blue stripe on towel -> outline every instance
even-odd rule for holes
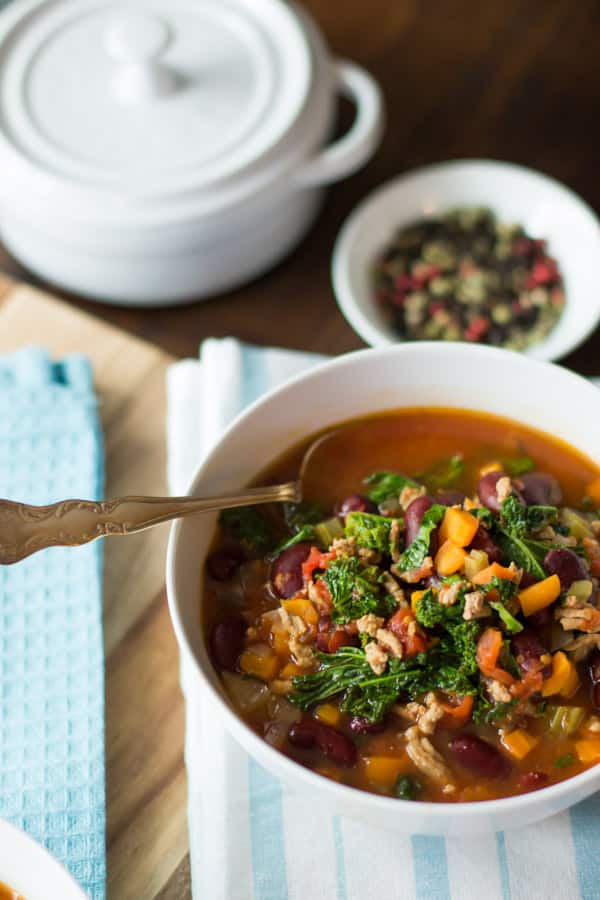
[[[283,813],[280,782],[249,757],[248,771],[251,843],[251,853],[255,896],[261,900],[287,900],[287,878],[285,858]]]
[[[415,875],[416,893],[418,900],[451,900],[447,862],[445,838],[439,837],[433,837],[414,835],[412,839],[412,845]]]
[[[346,877],[344,851],[343,837],[340,818],[336,815],[333,819],[334,841],[335,856],[337,883],[337,900],[346,900],[347,896]]]
[[[510,880],[508,864],[505,845],[504,834],[500,832],[496,834],[496,840],[500,877],[503,900],[511,900]]]
[[[597,900],[600,896],[600,857],[598,853],[599,845],[598,838],[600,818],[600,794],[595,794],[571,809],[570,814],[572,829],[572,835],[579,882],[582,900]]]

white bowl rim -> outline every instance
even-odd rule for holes
[[[334,781],[307,768],[273,747],[257,735],[233,709],[204,672],[188,639],[185,626],[179,613],[175,583],[175,573],[178,537],[184,521],[176,520],[171,528],[166,558],[166,584],[169,609],[177,641],[199,677],[212,702],[217,704],[231,734],[257,759],[265,755],[273,760],[273,767],[288,774],[291,780],[301,779],[310,788],[340,800],[368,804],[373,812],[387,813],[397,809],[399,816],[415,809],[413,801],[380,795]],[[351,364],[354,359],[368,356],[373,359],[398,353],[419,353],[426,349],[441,354],[455,350],[456,342],[421,341],[401,343],[359,350],[327,360],[289,379],[283,384],[265,393],[235,417],[194,472],[185,496],[194,496],[196,485],[202,478],[204,470],[218,453],[220,445],[231,433],[251,419],[257,409],[267,404],[296,384],[321,377],[322,373]],[[430,814],[440,820],[450,821],[458,816],[466,820],[479,817],[483,809],[490,815],[521,811],[542,798],[554,801],[559,800],[589,782],[597,781],[600,775],[600,762],[581,773],[549,786],[526,793],[493,800],[447,802],[419,801],[419,810],[424,817]],[[474,356],[512,357],[517,364],[544,369],[558,369],[562,375],[598,403],[598,389],[580,375],[550,362],[531,358],[517,352],[479,344],[461,344],[461,350]]]
[[[396,191],[425,176],[443,176],[455,169],[487,168],[491,178],[497,170],[527,177],[538,182],[541,186],[562,193],[566,200],[584,216],[588,218],[590,226],[595,226],[599,253],[600,249],[600,219],[588,203],[572,189],[559,180],[536,169],[508,161],[474,157],[451,159],[417,167],[387,180],[366,195],[344,220],[336,238],[332,254],[330,270],[333,289],[340,310],[354,331],[370,346],[410,343],[392,335],[374,322],[369,314],[360,309],[353,292],[349,274],[349,261],[355,239],[364,219],[389,191]],[[590,314],[582,321],[582,325],[571,340],[563,341],[560,349],[551,354],[545,354],[539,349],[543,342],[536,342],[519,353],[544,361],[555,361],[566,356],[575,350],[591,336],[600,322],[600,303],[596,303],[595,312],[593,306],[589,306]],[[552,329],[553,336],[561,334],[561,319]]]
[[[68,890],[68,893],[61,894],[61,900],[85,900],[87,896],[82,888],[60,861],[30,835],[7,820],[0,818],[0,845],[4,850],[8,849],[12,852],[18,851],[23,854],[23,867],[30,865],[43,865],[44,871],[53,877],[54,881],[58,880],[59,884],[54,883],[50,886]],[[8,888],[17,889],[14,885],[7,884]],[[30,900],[26,896],[24,900]]]

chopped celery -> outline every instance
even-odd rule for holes
[[[466,576],[470,581],[474,578],[476,574],[486,568],[489,564],[488,556],[485,551],[472,549],[465,559],[464,564],[464,571]]]
[[[592,536],[592,531],[590,525],[583,515],[570,508],[562,508],[560,515],[561,523],[569,529],[569,533],[578,540]]]
[[[593,584],[591,580],[580,580],[572,583],[568,590],[568,594],[575,597],[579,600],[586,601],[591,597],[593,590]]]
[[[586,713],[585,708],[572,706],[549,706],[547,712],[547,716],[551,733],[558,734],[562,733],[565,737],[572,734],[579,728],[585,717]]]
[[[325,520],[314,525],[314,532],[318,541],[322,546],[329,547],[332,543],[334,539],[339,538],[343,536],[343,528],[337,516],[332,518]]]

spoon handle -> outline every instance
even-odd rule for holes
[[[230,493],[210,498],[170,497],[159,498],[131,496],[102,501],[66,500],[47,506],[33,506],[7,500],[0,500],[0,565],[13,564],[40,550],[53,546],[78,546],[108,535],[125,535],[135,533],[167,521],[198,513],[275,502],[299,501],[300,487],[298,481],[276,486],[249,488],[242,493]]]

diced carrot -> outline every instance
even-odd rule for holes
[[[310,552],[307,558],[302,565],[302,572],[304,580],[307,581],[311,579],[315,570],[320,569],[326,569],[329,565],[336,557],[335,551],[322,553],[317,547],[312,547]]]
[[[247,674],[255,676],[265,681],[268,681],[276,677],[280,664],[277,656],[268,645],[257,644],[245,650],[241,655],[239,662],[240,668]]]
[[[451,540],[446,540],[441,546],[436,554],[434,564],[438,573],[443,576],[447,576],[458,572],[464,565],[465,558],[467,554],[465,550],[457,546]]]
[[[575,691],[579,683],[576,667],[563,651],[557,651],[552,658],[552,672],[549,678],[544,681],[541,690],[543,696],[548,697],[557,694],[567,697],[571,696]]]
[[[338,727],[342,718],[342,714],[338,707],[331,703],[322,703],[315,710],[315,716],[322,722],[333,727]]]
[[[600,738],[587,738],[575,742],[575,750],[580,761],[585,763],[594,762],[600,760]]]
[[[514,729],[514,730],[503,734],[501,738],[501,743],[509,753],[518,760],[524,759],[538,743],[540,740],[523,729]]]
[[[271,646],[277,655],[285,658],[290,656],[289,639],[289,633],[282,628],[273,627],[271,631]]]
[[[439,537],[442,542],[449,540],[458,547],[464,548],[470,544],[474,537],[479,527],[479,522],[477,518],[469,513],[461,509],[449,507],[446,511],[439,530]]]
[[[406,772],[410,766],[410,761],[405,755],[400,757],[377,756],[363,757],[363,762],[367,778],[372,782],[382,787],[392,788],[400,775]]]
[[[593,500],[596,505],[600,505],[600,478],[596,478],[586,486],[585,493],[588,496]]]
[[[556,600],[560,594],[561,590],[560,581],[558,575],[554,574],[530,586],[519,592],[518,597],[524,615],[529,616],[548,606]]]
[[[303,619],[309,625],[316,625],[319,620],[319,614],[311,601],[306,599],[291,599],[287,600],[282,600],[281,604],[290,615],[296,615]]]
[[[280,674],[281,679],[289,679],[297,676],[306,674],[307,670],[299,666],[293,662],[288,662],[282,667]]]
[[[492,461],[483,465],[479,470],[479,476],[480,478],[489,473],[495,471],[502,471],[502,464],[498,461]]]
[[[417,590],[412,594],[411,599],[411,607],[412,611],[416,613],[417,606],[419,602],[425,594],[427,592],[424,590]]]
[[[460,696],[455,694],[452,699],[457,702],[445,701],[439,701],[441,706],[444,711],[444,715],[440,720],[441,727],[450,730],[462,727],[471,717],[474,701],[473,696],[469,695]]]
[[[474,575],[472,579],[473,584],[480,585],[490,584],[495,576],[502,580],[515,581],[518,573],[517,570],[505,567],[495,562]]]

